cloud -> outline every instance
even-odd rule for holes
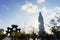
[[[60,18],[60,7],[57,7],[54,9],[56,14],[55,13],[55,18],[58,26],[59,25],[60,27],[60,20],[59,22]]]
[[[45,7],[43,7],[39,10],[44,14],[45,14],[49,11],[51,10],[49,10]]]
[[[54,16],[60,17],[60,7],[56,7],[53,9],[47,9],[46,7],[42,7],[40,10],[43,16],[44,20],[45,31],[48,33],[51,33],[51,30],[50,30],[52,26],[50,23],[50,20],[53,19],[56,21],[57,24],[57,20],[58,19]],[[60,23],[58,23],[59,26],[60,24]],[[48,30],[50,31],[47,31]]]
[[[53,9],[48,9],[45,7],[40,8],[39,10],[37,5],[33,5],[32,3],[28,3],[22,6],[22,10],[23,10],[28,13],[30,14],[40,12],[38,11],[42,12],[42,14],[44,18],[44,22],[45,22],[47,23],[44,23],[45,29],[45,30],[47,33],[51,33],[51,30],[50,30],[52,26],[50,23],[50,20],[54,18],[55,18],[56,15],[58,16],[60,13],[60,7],[57,7]],[[28,24],[37,28],[37,24],[39,27],[38,23],[38,19],[35,15],[34,17],[29,18]],[[41,3],[43,2],[39,2]],[[45,0],[44,1],[45,3]],[[49,28],[49,26],[50,26],[50,27]],[[47,31],[48,30],[50,31]],[[40,1],[41,1],[41,0],[40,0]],[[58,15],[57,15],[57,14],[58,14]]]
[[[38,33],[36,32],[39,30],[38,27],[39,26],[38,23],[38,17],[36,16],[30,16],[27,22],[28,27],[27,25],[26,29],[27,33],[31,33],[31,32],[33,29],[34,27],[34,32]]]
[[[28,20],[28,24],[34,27],[37,27],[38,25],[38,17],[36,16],[31,16]]]
[[[43,3],[47,0],[37,0],[37,3]]]
[[[57,7],[53,9],[48,9],[45,7],[41,8],[40,10],[44,18],[46,19],[46,18],[50,19],[54,18],[54,17],[59,15],[60,13],[60,8],[58,7]],[[47,17],[47,16],[48,16],[49,17]]]
[[[33,3],[28,3],[22,6],[22,10],[23,10],[28,13],[30,14],[33,13],[37,13],[38,11],[38,6],[36,5],[31,4]]]
[[[60,12],[60,7],[57,7],[54,9],[57,14],[59,14]]]

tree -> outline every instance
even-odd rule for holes
[[[11,32],[11,36],[14,37],[16,33],[15,32]]]
[[[0,29],[0,34],[3,34],[4,30],[5,29]]]
[[[7,36],[8,35],[4,34],[4,29],[0,29],[0,40],[1,40]]]
[[[0,29],[0,37],[1,37],[4,31],[4,29]]]
[[[16,32],[15,34],[17,38],[20,38],[21,34],[21,32]]]
[[[31,36],[31,34],[26,34],[26,38],[29,40],[29,39]]]
[[[47,37],[47,33],[45,32],[46,31],[42,32],[42,34],[40,34],[41,39],[43,40],[45,40],[43,39]]]
[[[34,40],[36,40],[34,39],[38,37],[38,34],[37,36],[35,29],[36,31],[35,27],[32,27],[31,25],[32,30],[31,31],[31,38]]]
[[[25,33],[21,33],[20,39],[25,39],[26,38],[26,34]]]
[[[36,32],[35,34],[34,31],[31,35],[31,38],[34,40],[36,39],[34,38],[37,38]]]
[[[60,31],[56,29],[54,28],[56,27],[52,27],[52,31],[57,39],[59,40],[60,38]]]

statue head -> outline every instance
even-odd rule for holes
[[[41,12],[40,11],[39,16],[42,16]]]

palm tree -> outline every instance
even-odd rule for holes
[[[34,31],[31,35],[31,38],[34,40],[36,39],[34,38],[37,38],[36,32],[35,34]]]

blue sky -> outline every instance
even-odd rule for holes
[[[19,25],[20,28],[26,28],[26,26],[32,26],[38,29],[38,24],[40,24],[38,23],[38,16],[39,16],[39,13],[41,11],[44,18],[44,19],[45,22],[49,23],[49,20],[52,19],[50,17],[54,18],[54,15],[55,15],[55,11],[58,12],[57,10],[60,10],[60,0],[0,0],[0,28],[3,28],[6,29],[8,26],[11,26],[12,24],[16,24]],[[47,28],[45,26],[46,30],[49,30],[47,25]],[[47,24],[50,25],[50,24]],[[46,26],[46,25],[45,25]],[[28,28],[27,29],[28,29]]]

